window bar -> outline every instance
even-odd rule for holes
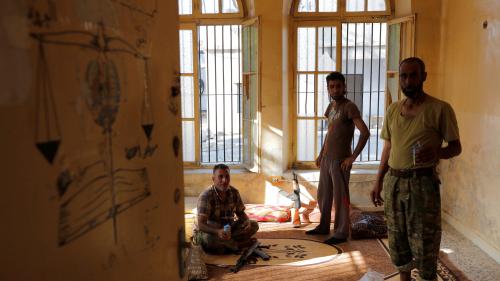
[[[222,91],[223,111],[222,109],[223,118],[222,116],[223,122],[222,121],[223,129],[223,161],[226,162],[226,149],[225,142],[226,144],[225,137],[226,133],[225,124],[226,123],[225,114],[226,109],[225,104],[226,94],[225,89],[225,65],[224,36],[224,31],[225,27],[226,26],[222,25],[222,33],[221,31],[222,38],[221,43],[222,41]]]
[[[349,23],[347,23],[346,26],[347,27],[346,34],[347,34],[346,39],[346,64],[345,73],[347,77],[349,66],[349,52],[348,54],[349,48]]]
[[[365,36],[366,28],[365,30],[366,24],[367,23],[363,23],[363,45],[362,66],[362,77],[363,85],[361,91],[361,99],[362,111],[365,109],[364,108],[364,86],[365,62]],[[363,161],[363,152],[361,152],[360,155],[360,161]],[[363,120],[363,111],[362,113],[361,111],[361,117]],[[368,154],[367,160],[370,160]]]
[[[200,105],[198,109],[199,110],[199,114],[200,134],[200,162],[203,162],[203,136],[202,132],[203,132],[202,110],[201,106],[202,102],[202,96],[201,87],[198,87],[199,93],[198,91],[199,99],[199,105]],[[200,67],[201,57],[201,39],[200,41],[201,35],[201,27],[199,27],[198,30],[198,36],[197,34],[198,40],[198,81],[194,81],[200,84],[201,78],[201,71]]]
[[[305,75],[306,79],[305,92],[305,97],[304,110],[305,116],[308,116],[307,108],[309,88],[308,89],[308,84],[309,74],[307,74]]]
[[[334,54],[333,49],[333,27],[330,27],[330,45],[331,53],[330,55],[333,61],[333,57],[335,56],[336,58],[336,51]],[[338,62],[335,62],[335,69],[332,70],[334,71],[336,70],[336,66]]]
[[[379,23],[379,58],[378,56],[379,63],[378,80],[378,84],[377,107],[377,119],[379,115],[380,101],[380,79],[381,61],[381,55],[382,41],[381,43],[382,35],[382,23]],[[376,159],[378,159],[378,140],[379,136],[378,123],[377,124],[377,138],[376,155]]]
[[[372,82],[373,76],[373,42],[374,38],[373,33],[373,23],[371,23],[371,53],[370,58],[371,56],[370,67],[370,84],[369,109],[369,116],[370,118],[371,116],[372,102],[372,88],[373,80]],[[370,155],[371,139],[369,139],[368,148],[368,155]],[[369,123],[369,126],[367,127],[371,128],[371,118],[370,119],[369,117],[368,123]]]
[[[357,38],[357,23],[354,23],[355,30],[354,47],[354,64],[353,87],[353,91],[354,95],[353,100],[355,104],[356,102],[356,88],[357,62],[357,47],[358,43]]]
[[[215,104],[215,152],[215,161],[217,162],[219,161],[218,152],[218,116],[217,111],[218,113],[217,106],[218,93],[217,90],[217,48],[216,44],[217,38],[217,30],[215,25],[213,26],[214,42],[214,68],[215,74],[214,85],[215,97],[214,95],[215,100],[214,104]]]
[[[324,27],[320,28],[322,29],[322,55],[324,55],[325,51],[325,42],[324,38],[325,40],[324,34],[325,36],[325,29]]]
[[[233,25],[230,25],[230,29],[229,33],[230,39],[230,85],[231,108],[233,109],[234,104],[233,101],[233,93],[232,89],[233,81],[233,65],[232,54],[233,50],[232,41],[232,37]],[[234,162],[234,147],[233,138],[234,134],[233,121],[233,111],[232,109],[231,112],[231,162]]]
[[[209,59],[209,51],[208,34],[208,30],[209,26],[205,26],[206,44],[206,63],[205,61],[206,67],[205,65],[207,75],[206,76],[206,80],[207,84],[205,88],[206,88],[207,98],[207,109],[206,113],[207,123],[207,130],[208,156],[208,162],[211,162],[211,155],[210,134],[210,114],[209,116],[210,110],[210,98],[209,77],[209,69],[208,65]]]
[[[238,94],[240,103],[238,105],[240,109],[239,111],[241,116],[242,109],[242,105],[243,99],[241,91],[242,87],[241,83],[242,71],[241,66],[242,68],[241,61],[241,48],[241,33],[240,35],[241,30],[241,26],[238,26],[238,78]],[[241,117],[238,124],[239,126],[239,161],[242,162],[242,143],[241,145],[242,139],[242,132],[241,130],[242,126],[243,118]]]

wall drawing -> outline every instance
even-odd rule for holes
[[[123,7],[131,11],[132,12],[137,13],[150,18],[154,18],[154,17],[158,11],[158,0],[154,0],[142,1],[141,4],[138,4],[137,1],[129,0],[111,0],[121,5]]]
[[[116,216],[131,207],[140,202],[150,195],[150,187],[149,180],[146,168],[132,169],[126,169],[120,168],[114,169],[110,176],[106,171],[106,162],[102,160],[91,164],[78,171],[73,173],[67,170],[63,171],[59,176],[57,181],[60,203],[58,239],[59,247],[67,244],[80,237],[108,220],[113,220],[113,224],[115,239],[117,239],[116,224]]]
[[[45,50],[49,46],[53,48],[72,48],[76,51],[83,49],[95,51],[95,57],[87,62],[83,80],[85,85],[83,95],[88,109],[95,124],[100,128],[105,141],[105,152],[102,158],[92,163],[83,165],[77,171],[69,170],[62,171],[57,180],[57,190],[59,197],[59,223],[58,236],[59,246],[66,245],[107,221],[112,220],[114,240],[117,244],[118,238],[117,215],[145,199],[151,194],[147,168],[133,168],[119,167],[114,163],[113,136],[113,127],[119,111],[122,94],[118,65],[107,55],[111,53],[123,55],[143,62],[143,86],[140,124],[148,143],[142,154],[142,158],[151,157],[159,145],[151,145],[154,128],[154,116],[151,101],[149,65],[150,57],[137,49],[135,43],[130,43],[122,37],[108,35],[105,24],[101,22],[97,31],[78,30],[38,31],[30,33],[31,38],[36,41],[38,48],[38,65],[37,70],[35,144],[47,161],[52,164],[57,155],[58,148],[63,140],[63,134],[60,130],[49,67]],[[31,9],[28,16],[37,28],[49,27],[48,22],[53,18],[44,16]],[[131,150],[130,155],[134,157],[137,151]],[[132,2],[123,0],[118,2],[123,4]],[[155,9],[151,17],[156,13]]]

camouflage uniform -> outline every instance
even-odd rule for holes
[[[441,214],[439,181],[434,170],[439,162],[435,159],[430,159],[423,163],[417,163],[414,154],[418,147],[434,148],[437,152],[442,146],[443,141],[449,142],[459,140],[459,132],[456,117],[452,108],[449,104],[433,97],[426,95],[419,113],[412,117],[406,117],[401,114],[406,98],[390,105],[387,111],[381,135],[382,139],[390,141],[391,145],[388,163],[390,169],[384,179],[385,212],[387,217],[390,254],[393,262],[401,272],[407,272],[415,265],[419,271],[420,277],[425,280],[435,280],[441,235]]]
[[[437,261],[439,252],[441,236],[441,211],[439,181],[436,176],[423,176],[397,177],[388,172],[384,179],[384,185],[385,213],[387,218],[390,256],[393,262],[401,272],[407,272],[416,267],[419,271],[420,277],[424,280],[437,280]]]

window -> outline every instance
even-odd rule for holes
[[[192,13],[193,8],[192,5],[192,0],[178,0],[178,3],[179,15],[191,15]]]
[[[363,12],[367,11],[370,12],[385,11],[386,9],[386,5],[385,0],[347,0],[346,3],[346,11],[349,12]]]
[[[301,0],[298,5],[298,12],[336,12],[337,10],[337,0]]]
[[[199,71],[200,90],[199,95],[200,99],[201,159],[201,164],[217,163],[221,162],[228,163],[241,163],[241,112],[240,108],[242,75],[241,74],[241,25],[200,25],[198,29],[198,55],[200,64]]]
[[[295,16],[323,16],[334,15],[341,16],[386,15],[390,15],[390,11],[389,0],[299,0],[294,2],[295,4],[293,12]]]
[[[240,18],[240,19],[244,16],[242,8],[242,0],[177,0],[178,2],[180,20],[183,21],[195,19],[216,18]]]
[[[181,98],[181,110],[183,141],[183,153],[184,161],[189,162],[195,162],[195,80],[195,70],[193,56],[195,38],[193,29],[183,29],[181,28],[179,32],[180,56],[180,76]]]
[[[392,20],[388,22],[388,45],[387,68],[387,97],[386,106],[390,105],[393,102],[398,101],[401,97],[401,91],[399,85],[399,62],[406,58],[414,55],[415,16],[414,15],[406,17]]]
[[[191,166],[210,165],[216,163],[241,164],[243,157],[243,114],[242,105],[244,100],[243,95],[242,48],[242,22],[238,15],[242,15],[241,0],[178,0],[181,23],[179,30],[180,66],[181,109],[183,140],[183,161]],[[218,19],[216,25],[212,19]]]
[[[360,111],[363,119],[370,131],[370,137],[364,149],[356,161],[362,162],[373,161],[379,161],[380,159],[383,146],[383,142],[379,140],[382,127],[382,123],[385,110],[385,91],[386,53],[387,23],[342,23],[342,71],[346,77],[347,94],[347,98],[355,103]],[[353,145],[353,149],[359,138],[359,131],[355,130]]]
[[[297,141],[297,161],[313,161],[318,154],[320,150],[325,137],[327,128],[324,113],[329,103],[325,80],[328,73],[337,70],[337,26],[301,26],[297,28],[297,56],[296,83],[297,87],[296,91]]]
[[[294,143],[295,163],[301,165],[310,165],[319,154],[327,133],[327,122],[324,113],[330,101],[326,85],[326,76],[333,71],[340,71],[346,76],[347,97],[357,105],[371,133],[368,143],[356,161],[361,162],[380,161],[383,143],[379,140],[386,104],[386,78],[387,26],[385,18],[375,19],[361,16],[376,13],[387,14],[390,10],[386,0],[377,1],[367,0],[331,0],[327,1],[313,0],[301,0],[295,2],[295,35],[296,65],[295,74],[295,106]],[[353,143],[353,150],[359,138],[359,132],[356,128]],[[317,17],[321,20],[310,21],[310,17]],[[324,17],[323,13],[333,13],[332,16]]]

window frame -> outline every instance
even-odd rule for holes
[[[245,18],[246,10],[241,0],[237,0],[239,7],[239,13],[234,13],[222,14],[221,12],[217,14],[202,14],[201,9],[200,0],[192,0],[193,13],[190,15],[178,15],[179,19],[179,25],[178,30],[185,29],[189,29],[193,31],[193,71],[196,79],[194,85],[195,96],[194,99],[195,112],[194,116],[195,132],[195,161],[183,161],[184,168],[189,169],[211,169],[216,164],[202,164],[201,161],[200,117],[199,84],[197,80],[199,76],[198,43],[198,27],[204,25],[242,25],[247,19]],[[242,159],[240,164],[226,164],[235,169],[246,169]],[[190,121],[194,118],[182,118],[182,120]],[[179,80],[182,75],[179,71]],[[220,6],[222,0],[218,0]]]
[[[315,161],[297,161],[298,144],[297,131],[298,127],[297,122],[300,119],[304,120],[311,119],[319,120],[327,118],[311,117],[298,117],[296,108],[298,103],[297,98],[298,81],[297,58],[297,35],[299,27],[308,26],[312,27],[331,26],[337,26],[337,41],[336,50],[337,54],[336,71],[342,72],[342,23],[357,23],[361,22],[368,23],[388,23],[390,19],[391,13],[390,1],[386,0],[386,11],[368,12],[345,12],[346,0],[338,0],[337,12],[332,13],[322,12],[298,12],[298,6],[299,0],[294,0],[291,6],[292,23],[290,57],[293,69],[290,70],[292,74],[292,85],[290,95],[290,104],[289,104],[291,120],[289,126],[292,142],[290,152],[290,166],[293,168],[316,169]],[[314,138],[315,155],[314,159],[316,159],[316,152],[321,149],[318,145],[318,139],[316,134]],[[317,98],[317,80],[315,84],[315,98]],[[315,111],[317,111],[317,102],[315,99]],[[367,163],[362,165],[371,165],[372,161]],[[317,53],[315,66],[317,70]],[[365,8],[367,4],[367,0],[365,0]],[[319,73],[315,70],[315,74]],[[372,162],[380,162],[376,160]]]
[[[201,8],[201,0],[192,0],[192,14],[184,15],[178,15],[181,23],[183,22],[196,21],[202,19],[234,19],[243,20],[246,15],[245,11],[245,7],[242,0],[236,0],[238,4],[239,11],[236,13],[222,13],[222,0],[218,0],[219,13],[211,13],[203,14]]]
[[[292,9],[291,14],[295,19],[299,19],[304,18],[304,19],[317,18],[330,18],[334,17],[334,18],[342,21],[346,17],[362,17],[385,16],[391,16],[391,9],[390,0],[384,0],[386,5],[386,10],[382,11],[361,11],[351,12],[346,11],[347,6],[346,3],[347,0],[337,0],[337,12],[321,12],[317,11],[313,12],[299,12],[298,9],[300,0],[294,0],[291,9]],[[316,10],[319,6],[319,0],[315,0],[316,2]],[[366,10],[368,0],[364,0],[365,2],[365,10]]]
[[[295,21],[293,25],[293,37],[292,41],[293,46],[292,50],[293,60],[293,96],[290,100],[289,108],[291,109],[292,117],[294,121],[291,124],[293,136],[293,143],[292,148],[294,165],[301,167],[312,167],[314,161],[297,161],[297,154],[298,151],[297,120],[315,120],[315,128],[316,130],[318,121],[327,119],[323,115],[323,113],[318,113],[318,84],[317,77],[321,74],[330,73],[331,71],[318,71],[318,62],[317,45],[315,46],[316,50],[315,61],[315,71],[298,71],[297,68],[298,63],[297,60],[298,56],[297,49],[298,28],[303,27],[336,27],[336,69],[332,71],[341,71],[341,55],[342,49],[338,47],[341,43],[342,39],[341,34],[341,21]],[[311,74],[315,75],[314,91],[315,97],[314,101],[315,116],[311,117],[299,117],[297,113],[297,103],[298,77],[299,73]],[[321,148],[319,146],[317,137],[315,134],[314,141],[314,156]],[[315,42],[318,43],[318,33],[316,30],[315,35]]]
[[[197,30],[198,26],[194,23],[180,23],[178,29],[180,34],[181,30],[192,30],[193,44],[192,50],[193,58],[193,74],[181,73],[179,70],[179,80],[184,76],[193,76],[193,88],[194,94],[193,101],[193,118],[183,118],[181,112],[181,122],[186,121],[194,121],[195,153],[194,161],[183,161],[185,164],[185,166],[196,166],[196,163],[200,163],[200,135],[199,128],[200,130],[199,111],[199,99],[196,93],[199,93],[199,84],[198,80],[199,74],[199,62],[197,58],[198,50],[198,34]]]

